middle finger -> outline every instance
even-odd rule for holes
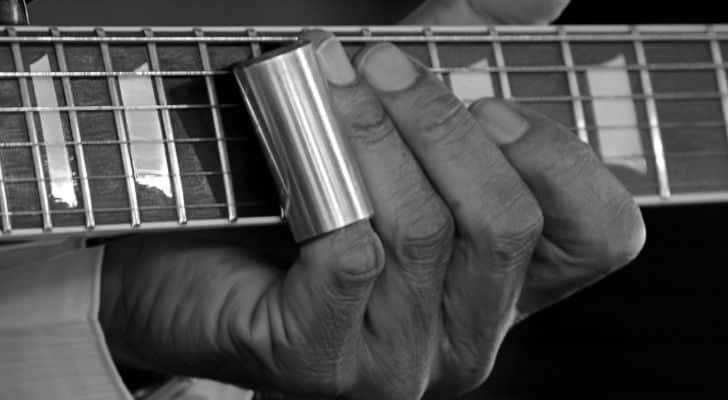
[[[460,100],[438,79],[392,44],[380,44],[368,49],[358,60],[359,68],[435,188],[445,201],[454,215],[459,236],[463,239],[457,246],[446,280],[444,306],[452,346],[462,346],[457,356],[469,358],[454,361],[469,365],[463,370],[476,371],[472,377],[463,377],[478,384],[489,371],[497,349],[514,315],[515,303],[523,283],[525,271],[536,243],[540,236],[543,218],[538,204],[526,185]]]

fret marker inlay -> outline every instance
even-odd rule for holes
[[[489,64],[487,59],[483,59],[470,66],[468,69],[474,69],[471,71],[461,71],[450,73],[451,88],[455,95],[463,101],[473,101],[485,97],[495,97],[495,92],[491,75],[487,70]],[[477,71],[481,69],[484,71]]]
[[[60,111],[46,111],[39,113],[41,129],[44,143],[50,181],[50,194],[56,201],[61,202],[74,209],[79,205],[74,186],[72,171],[66,147]],[[31,81],[34,92],[37,106],[54,108],[59,106],[53,78],[34,76]],[[29,66],[31,72],[51,72],[51,67],[48,55],[44,55]]]
[[[170,179],[170,174],[164,144],[164,138],[161,124],[157,112],[153,110],[138,110],[126,110],[124,114],[131,144],[131,152],[135,178],[138,183],[153,189],[157,189],[169,197],[173,197]],[[120,76],[119,81],[120,95],[124,106],[142,106],[157,105],[152,78],[145,76]],[[144,63],[134,71],[149,71],[149,65]]]
[[[626,60],[624,56],[620,55],[599,67],[587,69],[586,73],[587,81],[593,99],[592,104],[601,154],[606,163],[623,166],[642,174],[647,174],[647,163],[638,125],[638,119],[634,104],[631,98],[633,94],[631,89],[629,76],[626,66]]]

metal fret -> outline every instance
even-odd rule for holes
[[[250,39],[250,43],[252,54],[253,57],[257,57],[261,55],[261,49],[259,40],[258,35],[256,29],[252,28],[251,28],[247,30],[248,34],[248,39]],[[290,42],[290,37],[289,40]]]
[[[219,155],[221,167],[229,221],[234,221],[238,218],[235,195],[230,170],[230,163],[227,142],[225,139],[224,128],[222,121],[222,117],[218,108],[212,107],[212,116],[213,126],[217,143],[217,150]],[[214,80],[210,75],[205,78],[205,83],[210,104],[214,106],[218,104],[218,100]],[[201,58],[202,66],[204,70],[212,70],[208,48],[206,43],[199,43],[198,46]],[[204,36],[203,32],[198,29],[194,31],[197,36]]]
[[[120,146],[121,157],[124,171],[127,176],[126,183],[131,215],[131,226],[136,227],[141,226],[141,220],[136,187],[136,183],[133,172],[133,167],[131,162],[130,147],[128,144]],[[114,110],[114,117],[117,133],[120,141],[127,142],[129,141],[123,116],[121,110]],[[113,77],[107,78],[109,94],[113,107],[120,107],[120,98],[117,83]],[[105,71],[113,71],[113,67],[108,43],[102,42],[100,45]],[[105,37],[105,31],[100,28],[95,31],[99,37]]]
[[[441,69],[441,62],[437,45],[435,41],[433,40],[427,42],[427,45],[431,63],[432,70],[437,70]],[[431,27],[426,27],[423,32],[426,37],[431,38],[433,34]],[[439,79],[444,81],[443,73],[439,72],[436,72],[436,75]]]
[[[87,169],[77,112],[71,109],[68,114],[69,118],[71,133],[73,138],[78,170],[85,213],[86,229],[93,229],[95,226],[95,222]],[[59,69],[63,73],[68,71],[67,63],[63,44],[55,43],[55,51]],[[65,100],[66,104],[72,108],[75,106],[75,101],[73,96],[71,83],[69,77],[63,77],[62,82]],[[52,35],[59,37],[60,33],[56,27],[52,31]]]
[[[4,174],[2,166],[2,161],[0,158],[0,213],[2,213],[2,222],[1,233],[8,233],[12,231],[12,226],[9,212],[8,199],[4,178]]]
[[[498,41],[494,41],[492,44],[496,64],[499,69],[498,74],[501,88],[502,98],[509,100],[512,98],[512,93],[510,84],[508,76],[506,70],[505,71],[506,63],[504,53],[501,43]],[[496,33],[494,30],[493,32],[494,36]]]
[[[565,33],[562,29],[563,38],[560,42],[563,60],[565,65],[569,71],[568,74],[568,82],[570,95],[575,98],[572,103],[573,112],[579,138],[585,143],[589,143],[588,132],[586,126],[587,125],[583,103],[579,99],[581,96],[577,74],[573,69],[574,65],[574,60],[571,47],[565,35]]]
[[[257,32],[254,28],[250,28],[252,29],[248,29],[248,36],[252,39],[251,43],[251,47],[252,57],[258,57],[262,54],[261,49],[259,42],[257,40],[258,37]],[[286,209],[284,205],[280,205],[280,212],[279,216],[281,220],[286,219]]]
[[[32,153],[35,175],[38,179],[37,183],[42,214],[42,223],[44,232],[52,230],[52,222],[47,188],[45,184],[45,172],[43,168],[42,156],[39,145],[32,147]],[[25,115],[26,125],[30,142],[34,144],[40,143],[33,113],[26,110]],[[30,90],[28,82],[26,78],[18,78],[19,83],[21,98],[23,105],[27,107],[31,106]],[[21,48],[19,43],[13,43],[11,46],[16,71],[25,71],[23,63]],[[12,37],[18,34],[13,28],[8,28],[8,34]]]
[[[162,119],[163,129],[170,166],[171,177],[174,189],[175,199],[177,207],[178,222],[185,225],[188,221],[184,197],[184,191],[180,171],[179,159],[174,141],[174,134],[169,109],[160,109]],[[158,102],[162,106],[167,106],[168,104],[162,76],[157,76],[153,78],[154,80]],[[159,71],[161,68],[157,48],[155,42],[147,44],[151,69]],[[153,36],[152,30],[145,29],[145,35],[149,37]]]
[[[713,59],[717,66],[716,69],[716,77],[719,90],[722,94],[721,100],[724,120],[726,127],[726,135],[728,139],[728,79],[725,68],[723,65],[724,59],[719,41],[717,39],[717,35],[714,28],[711,28],[711,32],[713,36],[710,43],[712,55]]]
[[[659,195],[664,198],[669,198],[671,194],[666,158],[665,154],[656,102],[653,96],[653,88],[651,78],[648,70],[640,70],[641,83],[645,97],[646,108],[650,129],[650,133],[657,174],[659,191]],[[647,60],[646,54],[642,40],[635,40],[634,45],[637,63],[647,65]]]

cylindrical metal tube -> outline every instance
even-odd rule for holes
[[[242,89],[259,138],[275,176],[288,222],[296,240],[300,242],[343,227],[372,216],[373,210],[369,196],[338,119],[332,107],[327,83],[320,71],[314,50],[308,42],[298,42],[293,45],[285,47],[235,67],[235,74]]]
[[[31,1],[19,0],[0,0],[0,25],[26,25],[29,23],[28,12],[26,3]]]

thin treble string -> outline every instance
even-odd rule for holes
[[[728,97],[728,93],[716,91],[705,91],[701,92],[681,92],[646,94],[616,95],[601,95],[597,96],[587,95],[576,96],[568,95],[546,96],[514,96],[510,98],[511,101],[529,103],[546,103],[582,101],[586,102],[598,100],[621,100],[642,101],[651,99],[660,101],[683,100],[699,100],[720,99]],[[61,106],[54,107],[48,106],[0,106],[0,113],[38,112],[97,111],[113,111],[172,110],[227,108],[240,108],[245,106],[241,103],[227,103],[225,104],[199,104],[137,105],[131,106],[119,105]],[[463,103],[471,103],[479,99],[463,99]]]
[[[38,146],[48,148],[59,148],[78,145],[91,146],[114,145],[145,144],[165,144],[169,143],[180,144],[200,144],[221,142],[236,143],[250,143],[255,139],[252,137],[191,137],[189,138],[161,139],[139,139],[126,141],[115,139],[68,141],[64,143],[47,143],[43,142],[35,143],[23,141],[7,142],[0,142],[0,148],[13,148]],[[724,121],[696,121],[690,122],[660,123],[661,129],[682,129],[697,128],[701,129],[722,128],[728,127]],[[650,125],[645,123],[635,125],[631,124],[613,125],[587,125],[586,129],[591,132],[598,131],[633,130],[637,130],[641,131],[650,129]],[[578,128],[573,126],[566,126],[566,129],[574,133],[578,132]]]
[[[708,157],[723,157],[728,159],[728,151],[720,151],[706,150],[702,151],[697,150],[685,152],[667,152],[665,156],[674,160],[703,160]],[[214,177],[218,176],[229,175],[234,177],[244,175],[246,171],[239,171],[233,170],[226,173],[219,170],[205,171],[185,172],[178,175],[168,174],[155,174],[153,175],[162,178],[171,178],[178,177],[185,178]],[[57,178],[45,177],[41,179],[33,177],[25,178],[6,178],[0,180],[6,184],[22,184],[33,183],[41,181],[46,182],[57,182],[80,181],[80,177],[68,178]],[[651,154],[631,154],[633,155],[610,156],[600,158],[606,163],[616,163],[621,161],[654,160],[655,156]],[[127,178],[137,178],[137,176],[121,174],[112,174],[108,175],[90,175],[86,178],[90,181],[102,181],[119,180]]]
[[[633,64],[618,65],[602,64],[587,64],[570,66],[560,65],[534,65],[486,66],[451,66],[429,67],[430,71],[434,73],[494,73],[501,72],[518,73],[561,72],[565,73],[572,72],[601,71],[621,71],[625,72],[646,70],[653,71],[676,71],[691,72],[712,71],[716,69],[728,68],[728,63],[692,62],[680,62],[678,63],[649,63],[645,65]],[[231,75],[230,71],[224,70],[151,70],[147,71],[9,71],[0,71],[0,79],[31,77],[62,78],[64,77],[77,78],[140,77],[198,77]]]

